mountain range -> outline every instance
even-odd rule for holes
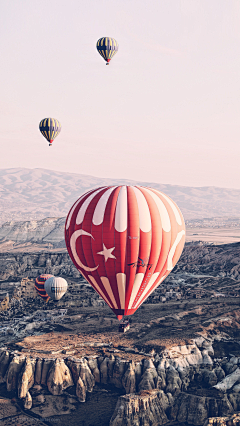
[[[196,187],[164,184],[158,183],[95,177],[90,175],[54,171],[39,168],[35,169],[19,168],[12,168],[8,169],[0,169],[0,223],[12,221],[39,220],[48,217],[62,217],[66,216],[71,206],[82,193],[98,186],[123,185],[139,185],[152,187],[164,192],[172,198],[179,206],[183,214],[185,219],[190,219],[218,217],[237,217],[240,213],[240,190],[215,187]]]

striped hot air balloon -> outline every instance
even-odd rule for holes
[[[101,37],[97,42],[97,43],[96,47],[99,53],[103,58],[106,62],[106,66],[107,64],[108,66],[110,61],[117,52],[119,47],[117,41],[114,39],[110,37]]]
[[[57,301],[61,299],[66,292],[68,287],[67,281],[64,278],[60,277],[51,276],[51,277],[47,279],[44,285],[44,288],[49,297],[55,301]]]
[[[123,315],[132,315],[143,302],[167,276],[176,264],[181,254],[185,239],[185,227],[183,217],[179,209],[171,199],[163,193],[151,188],[136,186],[114,186],[95,189],[84,194],[77,200],[70,210],[65,225],[65,235],[66,245],[70,256],[75,266],[115,313],[120,320]]]
[[[53,140],[57,137],[61,130],[61,125],[59,121],[53,118],[44,118],[39,124],[39,129],[42,134],[47,140],[49,142],[49,146],[53,146],[52,145]]]
[[[36,278],[35,283],[35,287],[39,295],[40,295],[47,303],[50,298],[46,292],[44,287],[45,281],[49,278],[54,276],[50,274],[42,274]]]

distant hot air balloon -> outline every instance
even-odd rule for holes
[[[53,140],[57,137],[61,130],[61,125],[59,121],[53,118],[46,118],[40,121],[39,127],[40,131],[45,138],[46,138],[49,143],[49,146],[53,146],[52,145]]]
[[[73,205],[68,214],[65,226],[65,235],[66,245],[70,256],[75,266],[114,312],[119,320],[124,315],[132,315],[146,299],[168,275],[178,261],[184,245],[185,237],[185,228],[183,216],[175,203],[167,196],[161,192],[151,188],[136,186],[114,186],[95,189],[84,194]]]
[[[35,281],[35,287],[39,295],[48,303],[49,297],[44,288],[45,281],[51,277],[53,277],[53,275],[49,274],[43,274],[39,276],[38,276]]]
[[[60,300],[66,292],[67,290],[68,285],[66,280],[60,277],[51,276],[51,277],[46,280],[44,286],[46,292],[50,298],[56,301]]]
[[[107,62],[106,65],[110,65],[109,64],[110,61],[117,52],[119,47],[117,41],[114,39],[110,37],[103,37],[103,38],[98,39],[96,47],[99,53],[104,59]]]

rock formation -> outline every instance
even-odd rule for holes
[[[24,400],[24,408],[28,410],[32,408],[32,398],[30,392],[27,392],[25,397]]]
[[[166,409],[170,406],[170,402],[164,392],[160,390],[153,390],[151,391],[143,391],[138,395],[131,394],[129,395],[119,397],[115,410],[110,422],[110,426],[135,426],[162,425],[168,422],[168,419],[165,413]]]
[[[34,371],[33,364],[29,358],[26,358],[25,363],[19,375],[18,382],[18,397],[21,399],[26,398],[26,396],[29,390],[34,384]]]
[[[239,426],[240,422],[240,413],[236,413],[232,415],[225,417],[219,417],[209,418],[209,419],[205,421],[204,426]]]
[[[50,368],[47,379],[47,386],[49,391],[54,395],[61,395],[63,391],[64,390],[68,387],[73,386],[74,384],[71,373],[69,369],[62,359],[56,359]]]
[[[219,390],[224,391],[225,391],[232,388],[234,384],[240,380],[240,369],[238,368],[236,368],[233,372],[225,377],[221,382],[217,383],[214,387]]]
[[[25,357],[23,356],[14,355],[13,359],[11,360],[6,373],[6,381],[7,391],[13,391],[17,390],[18,382],[18,376],[25,362]]]
[[[126,391],[126,395],[120,397],[111,421],[111,426],[140,425],[161,425],[171,421],[193,425],[202,425],[210,417],[229,416],[240,409],[240,377],[239,372],[240,358],[235,356],[215,360],[211,342],[201,339],[197,340],[190,345],[176,346],[152,357],[144,358],[139,362],[128,361],[112,354],[107,356],[93,356],[77,358],[72,356],[64,359],[26,357],[16,351],[10,353],[4,348],[0,349],[0,375],[2,382],[6,382],[7,391],[16,391],[25,409],[32,410],[36,413],[42,413],[47,400],[50,408],[53,404],[49,398],[64,398],[68,395],[63,391],[74,385],[76,396],[74,401],[85,402],[87,397],[87,393],[93,391],[95,383],[109,384]],[[205,355],[210,357],[211,363],[205,361]],[[45,386],[52,395],[44,393]],[[62,403],[59,399],[58,404],[64,410]]]
[[[131,394],[136,392],[136,381],[135,370],[135,366],[134,362],[130,362],[128,368],[126,371],[122,379],[122,384],[126,392],[126,394]]]

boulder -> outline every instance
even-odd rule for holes
[[[22,399],[26,398],[28,391],[34,384],[34,373],[32,363],[30,359],[28,358],[27,357],[24,365],[19,375],[18,382],[18,396],[21,400]]]
[[[86,388],[81,377],[79,377],[76,385],[76,394],[78,398],[79,401],[81,402],[85,402],[86,400]]]
[[[92,374],[94,377],[96,383],[100,383],[100,371],[99,371],[97,358],[89,357],[88,360],[88,364],[91,370]]]
[[[92,392],[93,388],[95,385],[95,380],[93,374],[92,374],[86,359],[84,358],[83,357],[80,361],[80,365],[79,376],[84,384],[85,387],[88,392]]]
[[[15,355],[8,367],[8,369],[6,373],[6,379],[7,391],[13,391],[17,390],[18,384],[18,376],[25,362],[25,357],[23,356],[19,356]]]
[[[29,390],[26,394],[26,396],[24,398],[24,407],[27,411],[28,410],[32,408],[32,398],[30,393]]]
[[[126,394],[135,393],[136,391],[136,384],[135,369],[135,365],[133,361],[131,363],[130,361],[128,368],[125,373],[122,379],[122,383],[124,388],[126,392]]]
[[[47,386],[50,393],[51,391],[52,395],[61,395],[63,391],[64,390],[69,387],[74,385],[70,370],[69,369],[63,360],[57,359],[56,359],[52,366],[50,368],[47,379]]]
[[[218,383],[214,386],[215,388],[224,392],[232,388],[235,383],[240,380],[240,370],[238,367],[234,372],[226,376],[222,381]]]

